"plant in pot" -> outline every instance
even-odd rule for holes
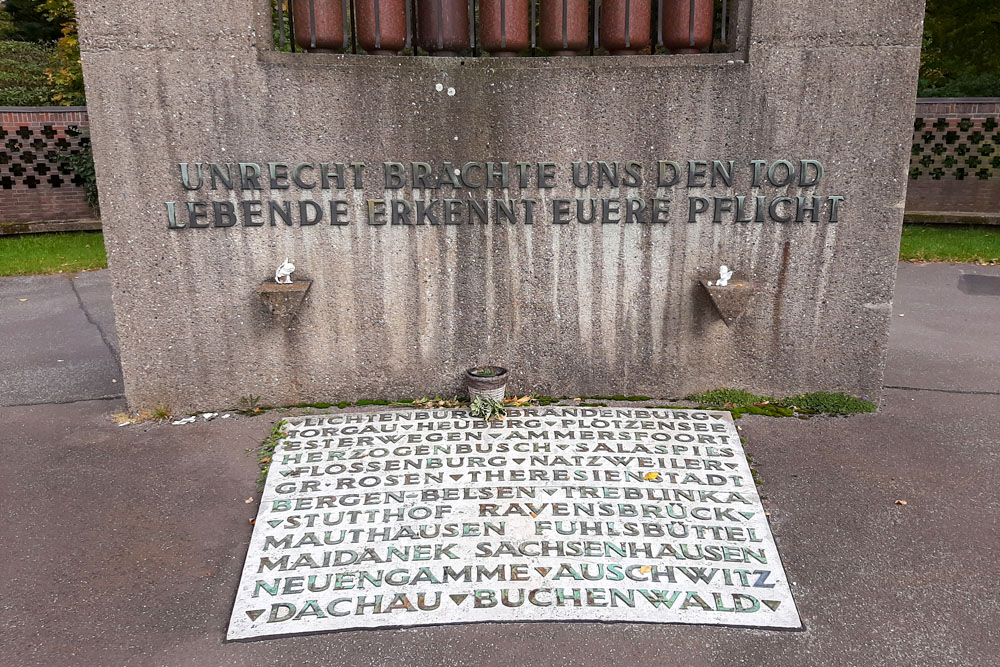
[[[489,397],[496,401],[500,402],[504,401],[508,373],[507,369],[499,366],[491,365],[468,368],[465,373],[465,381],[470,400],[474,400],[478,397],[483,396]]]

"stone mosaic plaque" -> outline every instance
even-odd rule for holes
[[[539,407],[509,410],[507,419],[487,425],[460,409],[311,416],[291,420],[272,460],[228,631],[230,639],[345,629],[493,621],[577,620],[708,624],[784,628],[801,627],[786,577],[731,416],[726,412],[636,408]]]

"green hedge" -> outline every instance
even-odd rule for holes
[[[49,82],[45,73],[55,52],[55,46],[13,41],[0,41],[0,106],[47,106],[52,104],[51,99],[56,90]]]
[[[919,79],[918,97],[1000,97],[1000,73],[991,72],[974,74],[964,74],[951,79],[933,81],[926,79]]]

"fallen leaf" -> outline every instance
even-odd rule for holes
[[[532,518],[537,518],[538,514],[531,512],[530,514]]]
[[[645,574],[651,572],[652,568],[652,567],[647,565],[645,566],[641,566],[640,569],[640,573]]]
[[[251,497],[244,501],[246,505],[254,502],[254,499]]]
[[[896,500],[895,503],[897,505],[903,505],[903,506],[907,505],[907,501],[903,500]]]
[[[644,476],[644,480],[656,480],[660,478],[660,473],[656,472],[649,472]]]
[[[26,302],[29,300],[26,298],[22,298],[18,300],[21,302]]]
[[[271,457],[263,457],[265,458],[261,458],[260,461],[262,463],[267,463],[271,462]]]
[[[249,522],[251,525],[255,525],[255,519],[250,519]]]

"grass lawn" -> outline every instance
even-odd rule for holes
[[[106,268],[107,262],[102,232],[97,231],[83,231],[79,232],[67,232],[0,236],[0,276],[12,276],[61,273]]]
[[[993,264],[1000,264],[1000,226],[955,225],[951,224],[908,224],[903,227],[900,252],[900,259],[907,261],[927,262],[938,261],[962,263]]]

